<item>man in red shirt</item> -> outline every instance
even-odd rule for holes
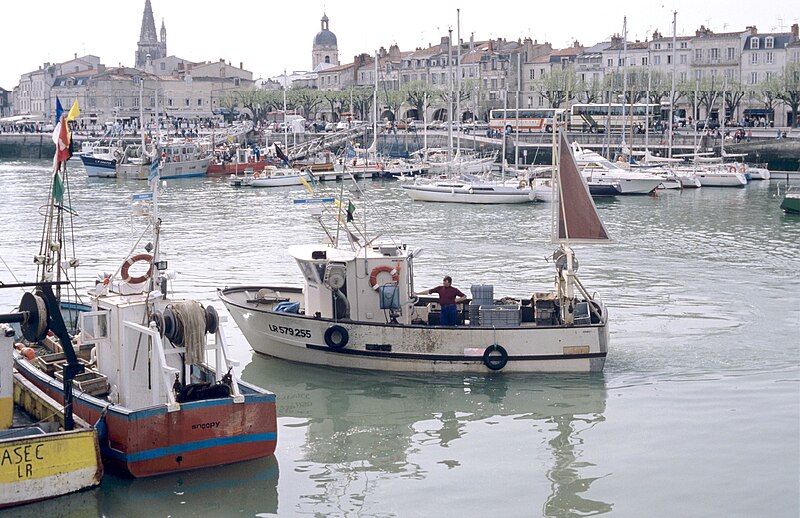
[[[457,322],[457,304],[466,300],[467,298],[461,291],[452,286],[452,278],[446,275],[443,280],[443,284],[434,288],[418,292],[422,294],[438,293],[439,297],[439,301],[441,308],[441,315],[440,324],[447,326],[455,326]]]

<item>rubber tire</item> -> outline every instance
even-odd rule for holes
[[[326,330],[324,337],[325,342],[328,347],[333,350],[341,350],[348,344],[349,336],[347,329],[339,325],[333,325]],[[337,335],[340,339],[336,339]]]
[[[486,367],[494,371],[498,371],[504,368],[508,361],[508,353],[500,344],[492,344],[486,348],[483,354],[483,362]],[[499,359],[491,353],[498,352],[500,353]]]

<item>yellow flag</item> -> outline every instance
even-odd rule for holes
[[[78,100],[76,99],[68,114],[67,119],[67,120],[72,121],[77,119],[75,118],[80,116],[80,112],[78,102]]]
[[[234,143],[233,139],[231,135],[227,135],[227,139],[229,143],[233,144]]]
[[[302,176],[302,172],[299,177],[300,180],[303,185],[305,186],[309,193],[313,193],[313,189],[312,188],[309,184],[307,180]]]

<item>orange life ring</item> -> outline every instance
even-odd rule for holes
[[[385,272],[392,274],[392,280],[395,284],[399,283],[399,272],[400,268],[399,265],[395,267],[389,266],[381,266],[374,268],[371,272],[369,281],[372,288],[377,290],[377,278],[380,273]]]
[[[523,189],[528,187],[528,183],[527,180],[524,179],[519,182],[518,188]]]
[[[145,282],[153,274],[154,266],[152,263],[153,256],[145,253],[140,253],[129,258],[123,263],[121,271],[122,281],[132,284],[139,284]],[[129,274],[129,270],[132,265],[141,261],[147,262],[151,265],[146,273],[137,277],[131,277]]]
[[[734,166],[729,166],[729,169],[728,169],[730,173],[735,173],[737,172],[737,168]]]

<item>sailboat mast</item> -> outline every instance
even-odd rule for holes
[[[285,153],[287,157],[289,152],[288,147],[288,129],[287,112],[287,108],[286,91],[288,87],[288,78],[287,73],[285,68],[284,70],[283,87],[283,101],[284,129],[284,133]]]
[[[674,113],[676,73],[676,62],[675,58],[676,46],[676,23],[677,11],[674,11],[673,16],[672,60],[672,72],[670,98],[669,120],[668,127],[668,155],[672,159],[673,135]]]
[[[460,9],[457,9],[457,53],[456,58],[457,62],[456,81],[456,116],[455,121],[456,125],[457,151],[456,156],[460,156],[461,127],[460,129],[461,117],[460,101],[461,93],[461,48],[460,25]]]
[[[626,117],[625,110],[627,90],[627,17],[624,15],[623,28],[623,55],[622,59],[623,77],[622,81],[623,83],[622,88],[621,111],[622,126],[621,129],[622,146],[623,148],[625,143]]]
[[[452,112],[453,108],[453,94],[452,59],[452,27],[447,30],[449,34],[448,39],[448,111],[448,143],[447,156],[448,164],[452,159],[453,137],[452,127],[453,123],[453,116]]]

